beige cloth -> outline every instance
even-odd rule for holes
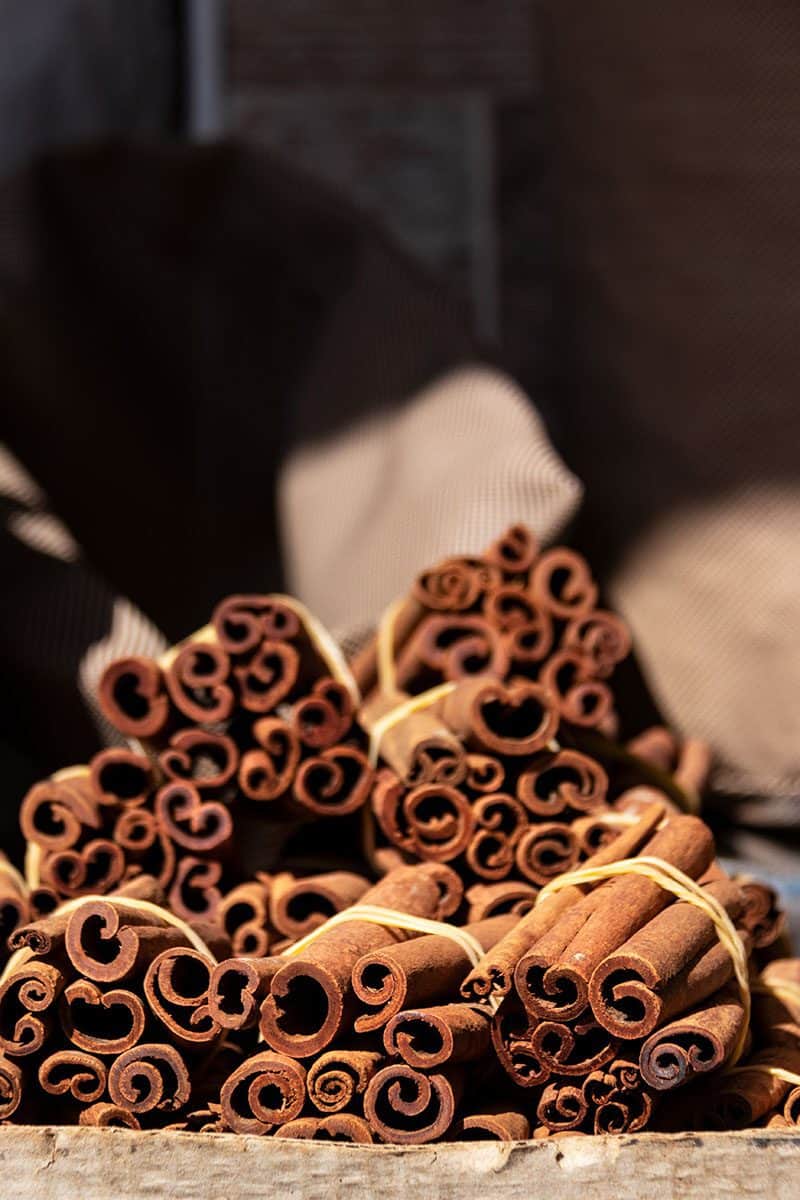
[[[279,511],[289,587],[335,632],[351,645],[364,637],[386,605],[405,592],[420,569],[447,555],[479,552],[507,525],[518,520],[529,524],[544,542],[555,538],[581,502],[582,488],[551,447],[544,428],[529,400],[506,375],[483,365],[465,365],[431,384],[402,404],[372,413],[334,436],[298,447],[284,464],[279,477]]]

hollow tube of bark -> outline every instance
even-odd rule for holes
[[[364,1092],[372,1076],[386,1061],[381,1053],[369,1050],[343,1049],[326,1052],[319,1056],[309,1068],[307,1079],[308,1098],[321,1113],[328,1115],[334,1114],[350,1107]]]
[[[326,1048],[351,1019],[354,1000],[351,983],[353,967],[361,955],[398,941],[396,932],[368,922],[354,920],[324,932],[303,953],[302,958],[292,959],[273,977],[271,991],[262,1004],[260,1028],[264,1038],[276,1051],[304,1059]],[[462,885],[458,876],[448,868],[438,864],[424,864],[420,866],[397,868],[363,895],[362,901],[435,919],[450,915],[461,901]]]
[[[471,963],[461,946],[448,937],[432,934],[387,946],[359,958],[353,969],[352,980],[355,994],[368,1010],[356,1018],[354,1028],[357,1033],[366,1033],[383,1027],[390,1018],[406,1007],[416,1007],[444,1000],[455,995]],[[466,929],[487,951],[517,922],[513,913],[466,925]]]
[[[589,1001],[599,1022],[613,1034],[629,1039],[646,1037],[666,1020],[711,996],[726,980],[719,975],[730,977],[733,967],[729,954],[706,956],[706,952],[719,944],[715,924],[700,909],[686,902],[675,902],[658,914],[597,965],[589,984]],[[744,907],[744,898],[737,884],[728,879],[706,884],[708,894],[718,900],[734,921],[740,917]],[[698,960],[703,960],[704,972],[698,971]]]
[[[599,964],[673,901],[673,896],[652,880],[632,875],[612,880],[600,886],[564,914],[560,919],[518,963],[515,972],[515,984],[524,1004],[536,1017],[568,1020],[579,1015],[588,1003],[589,980]],[[646,845],[643,852],[649,856],[662,858],[693,878],[701,876],[714,858],[713,838],[707,826],[696,817],[676,815]],[[619,844],[619,837],[606,848],[609,853]]]
[[[404,1064],[393,1064],[382,1069],[371,1080],[364,1096],[364,1114],[372,1130],[385,1142],[403,1145],[422,1144],[441,1138],[451,1126],[463,1088],[463,1076],[459,1070],[424,1074]]]
[[[516,967],[520,960],[552,927],[561,915],[584,897],[584,889],[575,887],[564,889],[551,895],[539,906],[534,907],[498,942],[488,950],[487,954],[467,976],[461,985],[461,993],[465,999],[479,1001],[493,994],[505,995],[510,991]],[[642,816],[636,825],[625,831],[609,846],[605,847],[584,865],[598,866],[623,859],[639,851],[642,845],[652,834],[664,812],[662,804],[653,804]]]

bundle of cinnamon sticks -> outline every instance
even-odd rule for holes
[[[398,1144],[451,1140],[796,1124],[800,1121],[800,965],[787,955],[782,913],[772,890],[751,880],[729,878],[716,859],[712,834],[695,814],[710,766],[707,748],[657,727],[620,741],[630,723],[614,697],[614,670],[631,646],[620,618],[597,607],[597,589],[585,561],[564,547],[540,552],[528,530],[517,525],[479,556],[452,558],[425,572],[382,619],[375,638],[349,666],[313,617],[289,597],[235,596],[218,606],[209,625],[157,661],[133,657],[111,664],[100,683],[99,702],[122,742],[34,787],[22,801],[20,820],[28,843],[25,876],[0,860],[6,962],[0,980],[0,1120],[193,1130]],[[670,891],[664,872],[684,882]]]

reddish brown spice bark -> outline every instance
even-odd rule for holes
[[[587,1006],[589,981],[597,965],[672,902],[672,895],[650,879],[635,874],[604,883],[566,912],[559,920],[518,963],[515,972],[515,985],[525,1006],[536,1017],[568,1020],[580,1014]],[[672,817],[646,845],[643,852],[671,863],[693,878],[697,878],[707,869],[714,856],[713,839],[707,827],[697,817]],[[610,851],[619,843],[618,839],[606,849]]]
[[[421,1144],[436,1140],[444,1135],[452,1124],[463,1087],[463,1077],[457,1069],[453,1072],[438,1072],[426,1075],[404,1064],[386,1066],[371,1079],[364,1097],[364,1114],[372,1130],[383,1141],[402,1145]]]
[[[396,933],[379,925],[353,920],[322,933],[299,959],[290,959],[273,978],[270,993],[262,1004],[260,1028],[265,1040],[277,1051],[300,1059],[325,1049],[352,1019],[353,1000],[351,977],[356,961],[364,954],[396,941]],[[437,864],[426,864],[418,867],[398,868],[364,894],[361,901],[436,919],[452,914],[461,901],[462,887],[459,877],[448,868]]]
[[[296,1061],[283,1055],[270,1052],[261,1052],[248,1059],[230,1075],[222,1087],[220,1097],[223,1117],[227,1125],[236,1133],[261,1134],[269,1132],[276,1126],[285,1124],[300,1115],[305,1099],[306,1069]]]
[[[354,1028],[357,1033],[366,1033],[383,1027],[390,1018],[406,1007],[427,1004],[454,996],[469,967],[470,960],[462,947],[454,939],[432,933],[385,947],[359,958],[353,969],[352,980],[355,995],[369,1010],[356,1018]],[[512,913],[469,924],[465,928],[487,950],[517,922]]]
[[[463,1003],[456,1003],[427,1008],[405,1010],[391,1018],[384,1030],[383,1043],[389,1057],[399,1057],[408,1065],[420,1070],[431,1070],[441,1066],[476,1060],[485,1057],[491,1046],[491,1012]]]
[[[316,1108],[326,1115],[334,1114],[350,1107],[364,1092],[371,1078],[386,1061],[383,1055],[378,1052],[358,1049],[341,1049],[327,1052],[319,1056],[309,1068],[307,1079],[308,1096]]]

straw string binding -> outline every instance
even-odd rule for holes
[[[62,904],[50,915],[67,915],[79,910],[85,904],[96,901],[102,901],[108,903],[117,910],[132,912],[147,913],[178,929],[196,951],[208,959],[212,965],[217,965],[217,960],[206,943],[188,923],[174,913],[150,901],[111,895],[90,895],[76,898]],[[22,947],[10,956],[0,976],[0,984],[4,983],[28,961],[36,956],[29,947]]]

